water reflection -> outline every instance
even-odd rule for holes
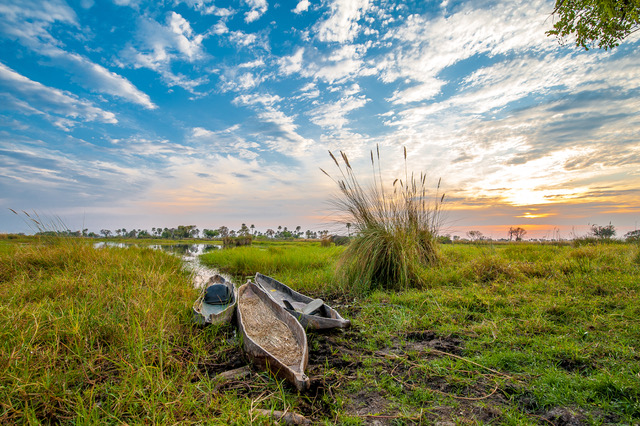
[[[191,257],[195,257],[215,250],[222,249],[222,245],[206,244],[176,244],[172,245],[150,245],[149,248],[159,249],[175,254],[183,256]]]

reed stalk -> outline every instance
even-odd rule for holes
[[[406,147],[404,151],[404,178],[396,178],[390,188],[386,188],[383,182],[379,146],[375,152],[371,151],[371,160],[373,183],[365,188],[359,181],[345,153],[340,151],[339,160],[333,153],[328,152],[339,170],[339,178],[333,178],[327,171],[321,170],[337,184],[340,193],[331,201],[343,220],[350,223],[356,234],[338,262],[337,277],[347,285],[366,292],[377,288],[399,290],[420,285],[420,269],[433,265],[438,259],[437,238],[445,195],[440,193],[440,180],[434,194],[427,188],[427,176],[422,172],[418,175],[408,171]]]

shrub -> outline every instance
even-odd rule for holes
[[[329,152],[342,177],[336,180],[323,170],[338,185],[340,193],[333,201],[338,213],[356,230],[338,263],[337,275],[345,284],[363,291],[367,291],[378,288],[398,290],[421,284],[419,269],[435,264],[438,258],[437,235],[444,194],[439,195],[439,181],[435,196],[435,203],[431,202],[426,185],[426,175],[422,173],[418,176],[408,174],[406,148],[404,150],[405,172],[404,179],[395,179],[391,190],[386,189],[382,182],[379,148],[376,148],[376,157],[371,151],[371,162],[373,169],[373,184],[364,189],[359,182],[345,153],[341,152],[342,165],[333,154]]]
[[[252,235],[245,235],[247,236],[232,237],[226,236],[222,238],[223,246],[225,247],[229,247],[252,246]]]

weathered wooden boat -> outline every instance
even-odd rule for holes
[[[276,302],[297,319],[305,329],[318,330],[337,328],[346,328],[350,327],[350,321],[344,318],[335,310],[325,303],[320,299],[313,299],[307,296],[297,292],[284,284],[270,277],[257,273],[255,277],[256,283],[266,291]]]
[[[250,281],[238,288],[237,324],[243,338],[243,346],[245,351],[254,364],[261,368],[271,371],[278,377],[286,380],[292,384],[299,390],[304,390],[309,388],[310,381],[304,372],[308,362],[308,350],[306,333],[298,321],[289,314],[257,285]]]
[[[219,324],[231,321],[238,301],[238,291],[235,285],[220,275],[216,274],[208,279],[204,286],[201,294],[193,304],[194,322],[200,324]]]

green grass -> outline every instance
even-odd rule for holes
[[[273,243],[213,251],[201,256],[201,262],[206,265],[216,267],[222,271],[237,277],[240,282],[248,278],[253,278],[256,272],[268,271],[274,278],[288,282],[295,281],[298,289],[315,289],[321,287],[333,290],[334,265],[344,248],[335,246],[329,247],[321,247],[319,243]]]
[[[127,423],[247,424],[252,407],[302,413],[317,424],[366,424],[376,420],[390,424],[426,424],[443,421],[465,424],[557,424],[569,421],[591,424],[632,424],[640,422],[640,281],[639,246],[626,244],[570,246],[523,244],[442,246],[440,264],[420,271],[422,287],[399,292],[379,290],[364,296],[343,290],[332,275],[342,248],[296,243],[237,248],[204,255],[207,263],[242,277],[260,271],[311,295],[323,296],[354,324],[352,330],[308,335],[311,360],[307,371],[315,386],[305,395],[263,373],[254,372],[249,379],[220,385],[212,379],[217,373],[246,364],[232,326],[202,328],[191,324],[191,305],[197,296],[177,257],[142,248],[94,250],[90,244],[68,240],[39,242],[32,240],[4,244],[0,250],[0,424],[64,423],[69,424]],[[253,418],[257,424],[272,424],[268,419]]]
[[[0,253],[0,365],[3,373],[0,379],[0,423],[104,423],[139,422],[166,423],[198,421],[221,407],[214,401],[205,402],[210,386],[199,366],[220,359],[230,347],[238,352],[237,342],[211,341],[222,334],[217,328],[201,329],[192,327],[189,307],[197,295],[178,258],[156,251],[140,248],[96,250],[81,241],[62,240],[54,243],[17,246],[9,253]],[[226,410],[226,419],[237,417],[235,400],[231,409]]]

